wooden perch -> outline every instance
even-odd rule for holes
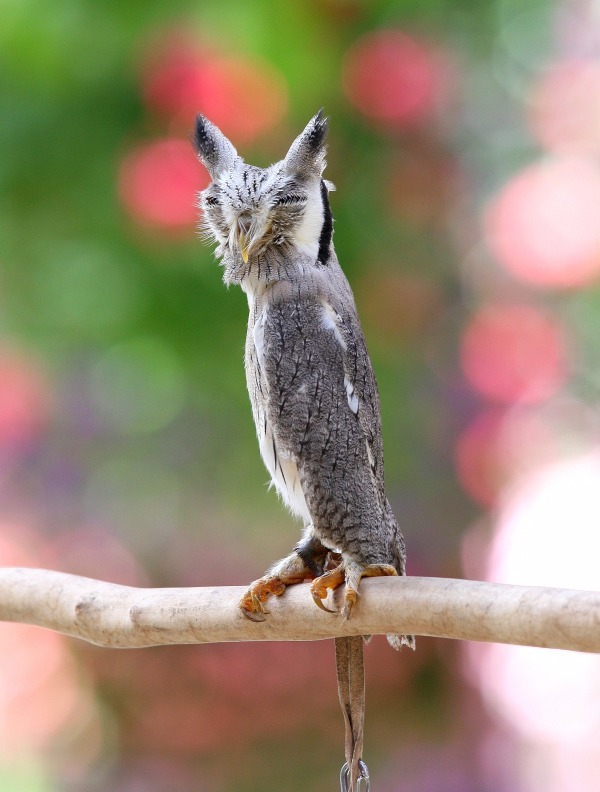
[[[106,647],[131,648],[159,645],[239,641],[292,640],[316,640],[349,635],[395,633],[557,648],[588,652],[600,652],[600,592],[497,584],[454,579],[414,577],[365,579],[361,584],[359,600],[348,622],[315,607],[306,584],[290,587],[281,598],[272,598],[268,605],[270,614],[264,623],[249,622],[236,606],[245,589],[241,587],[223,587],[143,589],[119,585],[52,571],[27,568],[0,568],[0,619],[44,627]]]

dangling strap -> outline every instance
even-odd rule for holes
[[[335,638],[336,661],[339,699],[344,718],[345,728],[345,749],[346,765],[342,768],[341,783],[342,792],[361,792],[359,784],[363,778],[366,782],[366,790],[369,790],[369,781],[368,770],[362,759],[365,703],[365,695],[363,649],[363,638],[359,636]],[[349,775],[350,786],[346,783]]]

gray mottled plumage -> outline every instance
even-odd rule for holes
[[[348,585],[356,590],[362,574],[405,574],[405,541],[385,495],[379,397],[375,378],[350,287],[338,262],[332,243],[332,221],[327,192],[334,186],[322,180],[327,122],[319,112],[294,142],[284,160],[264,169],[246,165],[223,134],[203,116],[197,118],[195,147],[214,181],[200,195],[204,232],[216,243],[227,284],[239,284],[249,299],[249,319],[245,350],[246,378],[262,456],[281,498],[306,525],[302,540],[291,555],[274,566],[267,575],[252,586],[241,607],[259,617],[267,594],[280,594],[287,584],[322,575],[341,556],[339,567]]]

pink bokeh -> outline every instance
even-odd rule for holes
[[[513,484],[539,466],[554,458],[558,452],[560,443],[552,424],[546,420],[534,409],[527,407],[513,408],[496,407],[487,407],[469,423],[457,438],[454,451],[455,468],[460,485],[472,499],[483,507],[493,506]]]
[[[572,288],[584,286],[600,277],[600,168],[595,161],[571,157],[556,157],[531,165],[512,177],[489,205],[486,218],[485,231],[488,245],[500,264],[521,281],[538,287]]]
[[[446,91],[448,63],[431,45],[408,35],[401,30],[387,29],[364,34],[348,51],[343,67],[343,88],[351,103],[367,117],[389,128],[402,129],[415,126],[430,118]]]
[[[536,308],[523,304],[495,304],[482,307],[472,318],[464,331],[461,343],[461,362],[464,373],[470,385],[488,399],[503,403],[534,403],[546,399],[560,387],[566,376],[567,358],[562,330],[557,320]]]
[[[546,789],[550,792],[590,792],[596,788],[600,766],[597,747],[600,736],[600,714],[597,703],[600,692],[600,658],[592,654],[520,646],[466,643],[464,647],[467,676],[480,689],[493,717],[526,742],[530,760],[535,756],[537,765],[534,772],[519,771],[524,791]],[[492,536],[482,554],[487,560],[484,579],[505,584],[596,590],[600,589],[600,574],[597,561],[600,544],[600,488],[600,453],[597,447],[580,454],[549,462],[532,471],[507,493],[495,517]]]
[[[124,206],[132,218],[140,224],[171,233],[191,232],[197,219],[196,193],[208,185],[209,179],[207,172],[198,162],[189,142],[175,138],[168,138],[137,146],[125,155],[119,169],[119,193]]]
[[[529,102],[528,116],[530,128],[535,138],[548,150],[559,154],[578,155],[596,155],[600,153],[600,62],[595,59],[573,59],[555,63],[545,71],[534,86]]]
[[[28,354],[16,348],[4,347],[0,349],[0,449],[12,451],[29,447],[46,423],[52,401],[51,386],[49,381],[38,361]]]
[[[287,109],[287,88],[281,74],[269,63],[254,55],[227,55],[205,46],[188,32],[168,31],[146,51],[142,77],[142,90],[145,103],[152,110],[182,130],[189,130],[196,114],[201,112],[239,144],[243,144],[272,129],[283,117]]]
[[[8,683],[0,685],[0,762],[16,762],[36,752],[43,755],[66,733],[82,734],[86,730],[91,741],[86,740],[87,760],[93,761],[101,746],[95,739],[99,733],[94,727],[96,715],[92,695],[69,648],[68,639],[58,633],[23,624],[3,624],[0,633],[0,678]],[[51,566],[52,553],[47,551],[44,541],[30,525],[3,522],[0,526],[0,566]]]

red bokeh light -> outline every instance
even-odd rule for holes
[[[529,118],[532,132],[542,145],[551,151],[562,154],[583,154],[596,155],[600,153],[600,62],[593,60],[570,60],[556,64],[542,75],[538,83],[534,88],[531,96]]]
[[[119,175],[119,191],[122,202],[132,217],[140,224],[154,226],[173,233],[191,229],[198,216],[196,205],[196,193],[208,185],[209,179],[207,172],[198,162],[189,142],[173,138],[161,140],[139,146],[126,155],[120,166]]]
[[[489,408],[480,413],[460,434],[455,444],[454,459],[457,477],[465,492],[476,502],[485,507],[493,505],[506,487],[542,464],[555,457],[558,451],[558,443],[555,433],[545,420],[529,408],[504,410],[499,408]]]
[[[537,309],[526,305],[492,305],[483,308],[473,317],[464,332],[461,343],[461,362],[464,373],[472,387],[486,397],[501,402],[535,403],[545,399],[555,392],[565,378],[566,370],[566,355],[564,341],[559,325]]]
[[[30,445],[44,425],[48,413],[50,398],[50,386],[37,362],[16,350],[0,350],[0,447],[16,450]]]
[[[465,492],[476,502],[486,507],[493,504],[506,476],[502,463],[498,457],[497,448],[498,437],[502,427],[504,416],[500,410],[487,411],[479,416],[461,433],[456,442],[454,458],[457,477]]]
[[[521,280],[539,286],[565,288],[583,286],[600,275],[600,168],[592,161],[566,157],[549,160],[526,168],[508,182],[488,208],[486,223],[486,235],[489,247],[502,265]]]
[[[343,87],[348,98],[364,115],[391,128],[400,129],[412,126],[429,118],[439,102],[444,92],[448,65],[432,47],[411,37],[399,30],[383,30],[363,35],[347,53],[343,71]]]
[[[245,143],[275,126],[285,114],[287,107],[287,90],[282,77],[270,64],[255,57],[217,55],[203,48],[187,34],[176,32],[166,35],[163,41],[155,44],[146,58],[143,79],[143,95],[148,106],[183,129],[190,129],[197,112],[203,113],[238,144]]]

